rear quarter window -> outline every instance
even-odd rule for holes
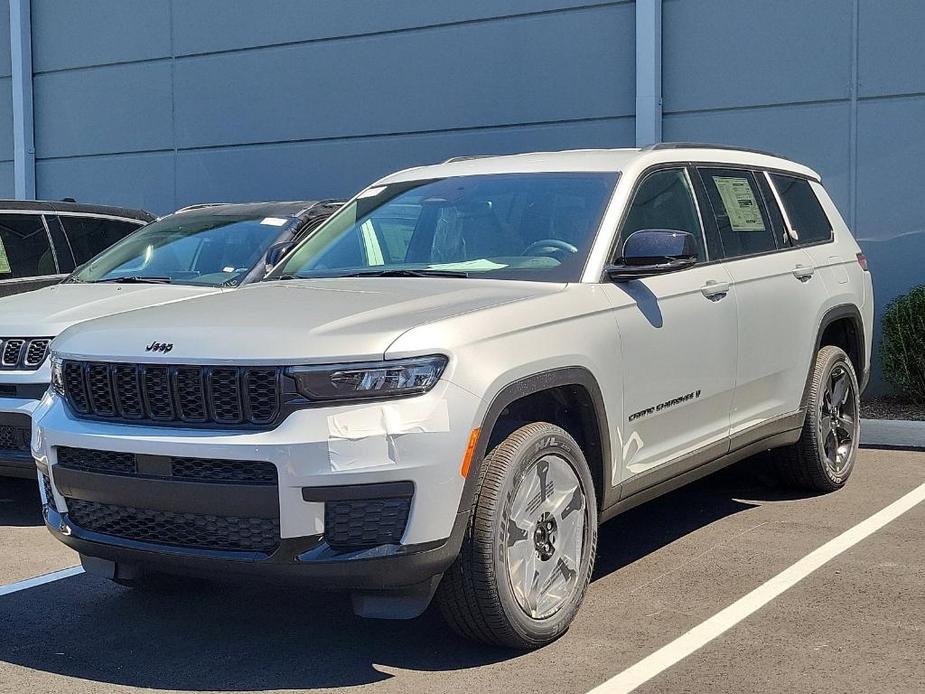
[[[79,265],[84,263],[140,227],[141,224],[112,219],[61,215],[59,221],[65,233],[67,241],[73,253],[75,262]]]
[[[771,179],[777,191],[792,228],[796,233],[799,245],[829,241],[832,237],[832,226],[809,182],[805,179],[779,174],[771,174]]]
[[[58,274],[57,265],[41,215],[21,214],[0,215],[0,279],[21,278]]]

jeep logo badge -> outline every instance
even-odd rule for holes
[[[170,352],[173,348],[173,343],[164,343],[155,341],[145,347],[145,350],[151,352],[157,352],[166,353]]]

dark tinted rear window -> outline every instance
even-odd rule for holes
[[[778,174],[772,174],[771,178],[777,190],[792,226],[797,233],[799,245],[830,240],[832,235],[832,226],[809,182],[804,179]]]
[[[78,265],[84,263],[112,245],[133,231],[139,228],[139,224],[103,218],[72,216],[61,215],[59,219]]]
[[[40,215],[22,214],[0,215],[0,279],[19,278],[57,274],[57,268],[46,230]]]

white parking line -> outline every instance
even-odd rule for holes
[[[589,694],[624,694],[630,692],[695,652],[764,606],[822,566],[925,500],[925,485],[924,483],[885,508],[828,542],[715,615],[640,661],[592,690]]]
[[[0,587],[0,597],[63,579],[83,573],[84,569],[80,566],[72,567],[46,574],[5,585]]]

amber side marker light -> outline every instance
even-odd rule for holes
[[[463,478],[467,478],[478,441],[480,432],[480,428],[475,428],[471,432],[461,468],[461,474]]]

